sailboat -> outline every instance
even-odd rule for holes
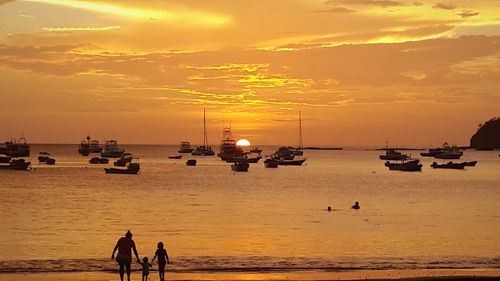
[[[208,139],[206,127],[206,116],[205,107],[204,110],[204,114],[203,118],[204,124],[204,141],[203,146],[199,146],[190,154],[197,156],[211,156],[215,155],[215,154],[211,147],[207,145],[208,143]]]
[[[294,150],[292,150],[293,155],[298,156],[302,156],[303,154],[303,145],[302,130],[301,115],[301,111],[299,111],[299,147]]]

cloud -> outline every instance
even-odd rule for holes
[[[435,10],[436,9],[453,10],[454,9],[457,7],[455,4],[451,3],[436,3],[436,4],[432,6]]]
[[[118,26],[103,26],[101,27],[42,27],[40,28],[44,31],[53,32],[66,32],[85,31],[106,31],[119,29],[122,27]]]
[[[421,3],[417,2],[409,2],[393,0],[327,0],[326,3],[335,5],[340,4],[354,5],[375,6],[384,7],[405,6],[418,6],[422,5]]]
[[[456,14],[462,17],[462,18],[466,18],[476,16],[480,14],[481,13],[470,10],[464,10],[460,13],[458,13]]]
[[[28,1],[61,6],[84,10],[103,14],[119,16],[129,19],[152,20],[157,20],[167,22],[171,22],[182,23],[187,25],[204,26],[215,26],[224,25],[232,21],[230,16],[194,10],[178,8],[162,9],[153,9],[141,8],[133,6],[123,6],[113,3],[70,0],[60,1],[62,0],[24,0]]]
[[[338,6],[330,9],[324,10],[318,10],[317,12],[334,13],[352,13],[356,11],[343,7]]]

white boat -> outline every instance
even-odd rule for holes
[[[101,157],[116,158],[118,158],[122,156],[125,150],[118,147],[118,144],[116,140],[110,140],[105,142],[105,146],[103,151],[101,153]]]
[[[180,150],[179,148],[178,153],[192,153],[194,149],[191,147],[190,142],[184,141],[182,143],[181,141]]]
[[[451,146],[447,143],[444,143],[442,148],[442,152],[435,155],[434,156],[435,158],[442,159],[460,159],[463,154],[463,150],[462,152],[457,146]]]
[[[233,138],[231,132],[231,127],[224,127],[223,129],[223,133],[222,140],[220,146],[220,151],[218,155],[221,159],[222,160],[226,161],[231,160],[235,158],[240,158],[244,155],[244,151],[239,147],[236,145],[236,141]]]
[[[89,149],[90,153],[101,153],[103,149],[100,145],[98,140],[90,140],[89,145]]]

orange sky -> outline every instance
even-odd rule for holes
[[[298,111],[302,110],[304,145],[383,146],[386,139],[393,146],[432,146],[447,142],[465,146],[480,123],[500,114],[500,2],[495,0],[425,1],[381,0],[217,0],[151,1],[0,0],[0,139],[5,140],[23,135],[31,142],[78,143],[87,133],[99,139],[117,138],[121,143],[157,143],[176,144],[185,139],[195,144],[202,142],[202,111],[206,106],[209,141],[214,144],[219,141],[223,124],[232,120],[233,134],[259,144],[298,144]]]

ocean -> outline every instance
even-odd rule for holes
[[[198,166],[186,167],[187,154],[180,160],[170,160],[167,156],[176,154],[177,146],[149,145],[123,145],[125,149],[139,158],[141,170],[138,175],[105,174],[103,168],[111,165],[89,165],[88,158],[77,154],[77,145],[31,145],[33,171],[0,171],[0,273],[19,272],[84,272],[117,270],[117,265],[110,258],[115,243],[127,230],[131,229],[140,256],[153,257],[158,242],[163,240],[173,263],[167,270],[179,272],[216,271],[266,272],[271,271],[446,268],[500,268],[500,158],[497,151],[465,151],[463,161],[479,160],[477,166],[459,170],[432,169],[430,165],[435,159],[420,157],[424,165],[422,172],[389,171],[377,157],[382,151],[364,150],[306,150],[304,156],[308,158],[304,166],[266,169],[262,161],[251,165],[248,172],[233,172],[228,164],[215,157],[197,157]],[[49,151],[58,162],[53,166],[38,164],[36,157],[39,151]],[[264,147],[263,155],[271,153],[277,147]],[[350,210],[355,201],[359,201],[361,210]],[[405,151],[417,157],[420,151]],[[325,211],[329,205],[334,211]]]

